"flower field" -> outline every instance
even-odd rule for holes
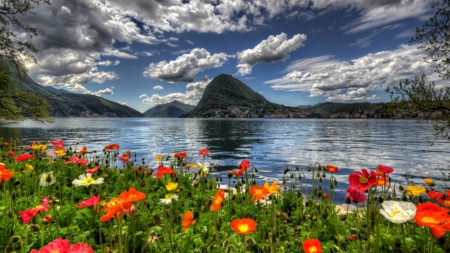
[[[389,175],[395,169],[379,164],[374,170],[362,169],[347,176],[349,185],[345,200],[336,200],[334,190],[338,183],[334,175],[340,173],[339,168],[328,165],[312,164],[304,170],[288,166],[284,172],[285,176],[281,182],[272,181],[259,186],[255,179],[258,171],[248,160],[242,160],[233,171],[219,174],[209,160],[210,152],[205,148],[194,154],[178,153],[153,157],[159,166],[149,167],[144,159],[121,149],[119,144],[106,145],[103,150],[90,150],[83,145],[67,147],[62,140],[39,142],[23,145],[20,140],[4,140],[0,138],[0,248],[6,252],[43,252],[47,253],[100,252],[269,252],[450,252],[450,190],[438,188],[431,179],[425,179],[422,185],[392,185]],[[346,212],[349,203],[358,208],[352,212]],[[347,203],[338,208],[334,201]]]

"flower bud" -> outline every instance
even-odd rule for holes
[[[44,225],[48,225],[52,220],[52,219],[51,215],[46,215],[42,220],[42,224]]]

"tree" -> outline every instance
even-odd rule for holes
[[[407,79],[391,89],[388,86],[387,90],[391,95],[391,103],[388,104],[390,116],[395,118],[402,117],[414,118],[420,120],[432,121],[436,138],[440,136],[450,140],[450,85],[443,88],[436,88],[435,83],[426,84],[426,75],[423,73],[421,78],[417,77],[411,80]],[[410,41],[419,43],[418,49],[427,51],[429,55],[425,59],[427,62],[436,64],[435,72],[439,74],[444,80],[450,78],[450,0],[443,0],[440,2],[433,0],[431,8],[436,9],[435,14],[420,28],[416,28],[416,36]]]
[[[28,118],[44,123],[54,121],[49,115],[50,105],[45,99],[30,93],[18,90],[16,85],[12,84],[16,79],[21,85],[22,79],[27,73],[25,63],[30,62],[37,63],[34,55],[39,51],[31,42],[31,39],[37,36],[37,30],[29,25],[23,23],[18,19],[18,15],[34,14],[32,11],[33,7],[41,3],[50,4],[50,0],[2,0],[0,4],[0,22],[2,26],[0,28],[0,116],[6,119],[21,120]],[[18,34],[25,36],[26,40],[20,40]]]

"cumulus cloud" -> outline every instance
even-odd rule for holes
[[[92,92],[92,91],[85,90],[83,94],[88,94],[97,96],[106,95],[110,95],[114,94],[113,90],[112,89],[113,87],[109,88],[107,88],[103,90],[100,90],[96,92]]]
[[[229,56],[224,53],[220,53],[211,55],[205,48],[195,48],[190,53],[181,55],[175,60],[169,62],[165,61],[162,61],[158,63],[151,63],[148,68],[143,72],[144,76],[166,81],[170,83],[179,82],[193,82],[196,74],[206,69],[221,67]]]
[[[117,79],[117,75],[113,72],[109,72],[99,71],[94,67],[89,72],[85,72],[80,74],[68,74],[60,76],[43,75],[36,78],[37,81],[43,84],[53,86],[64,86],[70,89],[78,91],[84,91],[85,89],[83,85],[87,83],[93,82],[98,83],[103,83],[109,80]]]
[[[304,45],[303,43],[306,39],[306,35],[300,34],[295,35],[290,39],[287,38],[287,34],[281,33],[280,35],[274,36],[269,36],[267,40],[264,40],[252,49],[248,49],[237,53],[237,56],[239,60],[239,64],[237,66],[239,73],[242,75],[250,74],[253,67],[257,64],[263,62],[267,63],[285,60],[289,58],[288,52],[291,52]]]
[[[186,85],[186,89],[185,93],[175,93],[169,94],[165,96],[160,96],[159,94],[155,94],[150,97],[146,96],[141,103],[155,105],[169,103],[175,100],[177,100],[186,104],[193,105],[197,105],[203,94],[203,93],[207,86],[212,80],[205,76],[197,82],[189,83]]]
[[[154,86],[153,89],[156,90],[163,90],[164,88],[162,86],[158,85],[156,86]]]
[[[416,46],[401,45],[398,49],[390,51],[383,51],[354,59],[349,62],[336,60],[330,55],[300,60],[292,63],[286,70],[288,73],[281,78],[267,81],[273,89],[278,90],[310,92],[312,97],[320,96],[324,96],[328,97],[328,101],[356,101],[366,99],[367,94],[372,91],[386,88],[388,86],[397,85],[400,80],[407,78],[414,78],[417,74],[426,73],[430,82],[433,81],[438,85],[443,81],[433,72],[434,68],[433,64],[424,62],[423,59],[425,52],[417,50]]]

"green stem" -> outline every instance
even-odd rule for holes
[[[399,224],[401,228],[402,232],[402,242],[404,251],[406,251],[406,238],[405,233],[404,224]]]
[[[122,216],[120,213],[119,220],[119,228],[118,243],[118,247],[119,253],[123,253],[123,247],[122,249],[123,244],[122,239],[122,217],[120,216]]]

